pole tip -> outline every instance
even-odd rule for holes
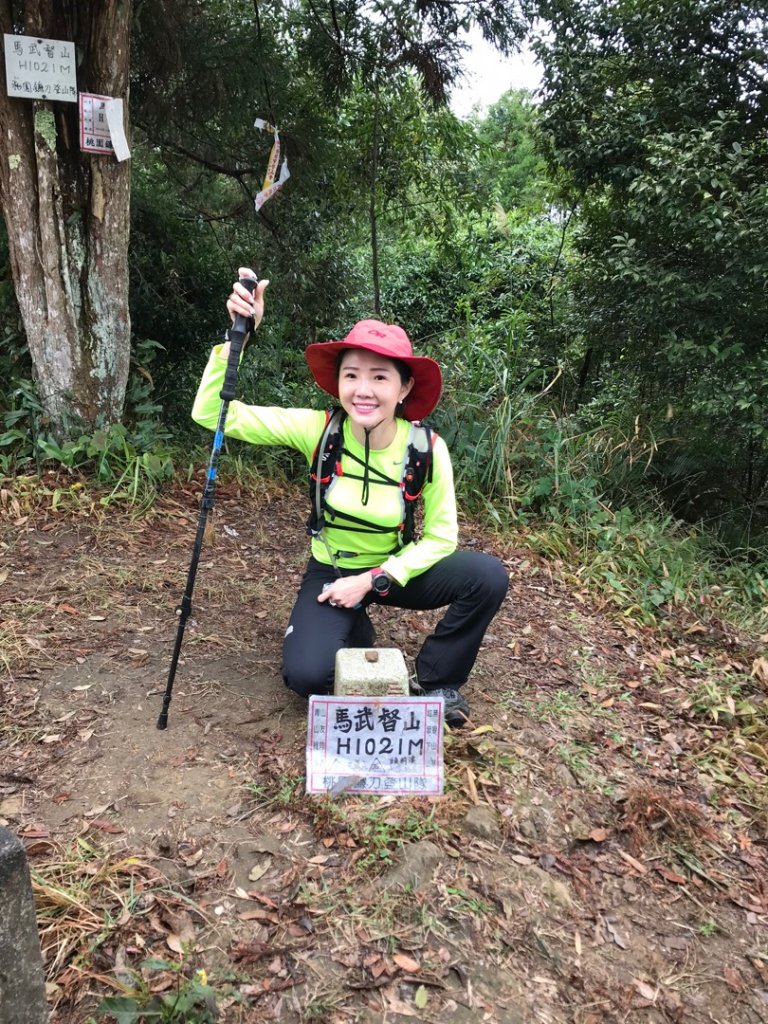
[[[159,716],[157,722],[157,730],[164,730],[167,728],[168,718],[168,713],[163,711]]]

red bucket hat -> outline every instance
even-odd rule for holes
[[[338,385],[337,362],[340,352],[349,349],[365,349],[393,359],[400,360],[408,366],[414,381],[412,389],[404,401],[404,417],[410,420],[419,420],[430,414],[438,403],[442,387],[442,377],[439,365],[431,358],[414,356],[410,340],[402,328],[375,320],[363,320],[355,324],[344,340],[310,344],[305,351],[305,357],[315,380],[323,390],[335,397],[339,396]]]

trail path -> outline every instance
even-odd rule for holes
[[[167,732],[155,729],[197,520],[197,484],[165,496],[145,519],[91,508],[84,494],[56,512],[21,481],[3,495],[0,525],[0,651],[6,673],[0,742],[0,821],[23,837],[35,876],[54,1024],[89,1021],[102,994],[136,989],[134,970],[148,956],[181,965],[184,978],[205,967],[223,1020],[384,1024],[416,1019],[444,1023],[759,1022],[768,1020],[767,667],[749,640],[689,616],[663,638],[614,616],[535,556],[462,523],[462,544],[497,553],[510,571],[510,594],[492,626],[467,691],[475,727],[447,737],[445,797],[431,800],[345,798],[330,804],[302,794],[306,705],[285,690],[279,674],[280,645],[292,598],[306,557],[302,497],[297,491],[251,494],[224,485],[218,495],[214,546],[203,551]],[[373,611],[380,646],[398,646],[412,658],[435,615]],[[167,993],[179,977],[160,967],[143,972],[148,988]],[[726,699],[736,679],[743,704]]]

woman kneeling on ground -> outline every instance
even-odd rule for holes
[[[488,625],[502,603],[508,587],[508,576],[498,559],[480,552],[456,551],[458,530],[452,467],[447,447],[440,437],[432,434],[431,467],[422,487],[423,523],[420,540],[399,544],[404,504],[400,489],[412,424],[431,414],[439,399],[442,383],[440,368],[432,359],[414,356],[409,338],[400,327],[366,319],[357,323],[343,340],[308,345],[305,356],[316,383],[337,400],[344,412],[340,471],[325,493],[323,528],[312,539],[310,557],[285,634],[282,671],[286,687],[305,697],[333,692],[336,651],[347,646],[372,646],[376,636],[365,609],[372,604],[420,610],[448,607],[433,633],[426,638],[417,657],[412,692],[443,696],[446,722],[456,729],[469,719],[469,705],[460,691],[469,676]],[[251,443],[290,446],[302,452],[310,465],[328,419],[324,411],[252,406],[234,400],[229,405],[225,434]],[[229,344],[214,348],[202,378],[192,413],[195,422],[212,429],[216,427]],[[230,315],[253,318],[254,331],[262,320],[267,281],[260,281],[253,294],[236,282],[226,304]],[[255,277],[251,270],[241,267],[240,278]]]

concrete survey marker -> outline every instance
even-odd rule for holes
[[[15,835],[5,828],[0,828],[0,1023],[5,1024],[45,1024],[48,1020],[42,962],[29,872],[24,847]]]
[[[307,793],[337,795],[344,792],[379,795],[440,795],[443,790],[443,699],[425,696],[315,696],[310,697],[306,757]]]
[[[407,696],[409,692],[407,667],[401,651],[396,648],[342,648],[337,652],[335,666],[335,677],[334,696],[350,695],[369,696]]]

